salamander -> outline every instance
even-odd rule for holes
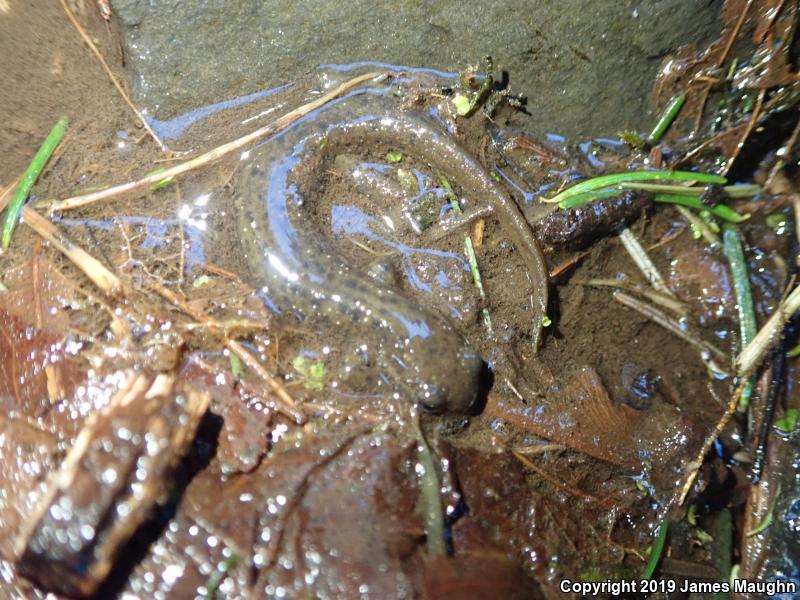
[[[376,341],[376,364],[390,376],[396,393],[436,412],[465,413],[473,409],[485,364],[479,355],[445,317],[420,306],[396,290],[378,286],[340,258],[322,238],[303,225],[304,206],[314,199],[302,196],[293,178],[305,161],[319,160],[322,152],[334,157],[355,145],[392,148],[446,176],[466,194],[492,207],[494,214],[513,241],[532,279],[535,293],[532,335],[537,346],[548,299],[546,265],[535,236],[516,204],[486,172],[440,125],[424,115],[407,112],[385,112],[352,117],[332,110],[340,119],[317,126],[315,132],[296,143],[288,152],[278,153],[263,146],[252,151],[245,163],[236,189],[236,214],[252,281],[275,311],[307,322],[320,322],[325,327],[352,327],[352,339]]]

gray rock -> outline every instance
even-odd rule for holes
[[[654,121],[646,99],[662,55],[686,42],[706,43],[719,33],[718,12],[721,0],[498,0],[491,2],[472,0],[397,0],[393,2],[310,0],[113,0],[113,6],[121,26],[139,101],[159,118],[167,118],[208,103],[291,81],[321,64],[374,60],[413,66],[425,66],[457,71],[491,54],[498,66],[510,72],[512,89],[529,97],[530,129],[536,132],[554,131],[572,136],[612,134],[624,127],[647,129]]]

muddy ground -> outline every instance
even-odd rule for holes
[[[254,293],[235,217],[241,153],[169,183],[59,214],[53,220],[66,234],[120,276],[129,291],[124,298],[106,296],[56,250],[23,225],[0,262],[3,275],[0,404],[4,466],[0,471],[0,584],[8,595],[43,599],[46,589],[74,595],[82,561],[97,562],[95,531],[76,549],[58,540],[23,565],[19,573],[20,535],[52,488],[47,475],[58,468],[93,415],[102,414],[133,372],[174,376],[174,396],[205,395],[210,404],[176,472],[150,467],[134,474],[147,489],[168,481],[127,538],[96,596],[235,597],[556,597],[559,580],[634,577],[642,571],[657,525],[675,502],[701,447],[725,411],[734,386],[731,377],[713,377],[694,347],[614,299],[611,289],[585,285],[592,279],[622,278],[640,285],[645,281],[615,235],[544,249],[552,280],[551,324],[538,355],[530,347],[531,288],[523,265],[495,218],[424,247],[461,257],[465,231],[473,236],[487,300],[482,302],[462,261],[413,257],[404,268],[431,284],[433,292],[416,292],[402,273],[396,286],[431,310],[442,312],[496,370],[481,413],[470,417],[424,415],[421,423],[434,456],[450,557],[436,556],[431,541],[429,479],[408,403],[400,404],[364,389],[333,389],[337,349],[359,342],[352,330],[311,331],[275,318]],[[294,78],[289,88],[196,120],[163,154],[142,128],[56,3],[13,3],[0,16],[0,52],[8,81],[0,90],[0,191],[12,185],[58,114],[70,117],[70,131],[35,188],[33,203],[75,195],[129,180],[247,133],[366,69],[322,70]],[[617,144],[530,138],[508,106],[495,116],[453,117],[454,135],[485,169],[512,178],[504,186],[534,222],[540,212],[532,197],[561,185],[565,174],[594,175],[624,163],[630,151]],[[730,361],[738,340],[736,304],[726,258],[697,238],[675,207],[657,206],[635,212],[630,226],[688,312],[683,322]],[[160,75],[144,90],[146,58],[130,56],[139,38],[154,21],[137,21],[145,3],[115,3],[123,26],[139,28],[123,40],[91,3],[69,3],[114,70],[124,77],[130,65],[146,106],[157,107],[174,92],[173,112],[232,96],[211,85],[193,104],[194,88]],[[365,270],[393,247],[360,234],[338,237],[331,232],[331,206],[354,204],[379,220],[388,209],[360,198],[332,161],[322,178],[315,172],[294,182],[314,202],[302,227],[320,237],[356,270]],[[790,230],[775,230],[757,213],[745,229],[759,321],[770,315],[781,295]],[[254,369],[231,359],[225,340],[236,339],[287,389],[308,422],[296,424]],[[411,94],[406,88],[392,110],[453,109],[437,78],[426,74]],[[437,174],[408,155],[396,164],[386,156],[392,150],[352,144],[347,154],[384,165],[394,178],[398,169],[416,170],[434,188]],[[711,564],[709,550],[680,527],[672,539],[673,567]],[[99,476],[78,491],[87,513],[109,511],[102,523],[127,522],[116,499],[102,506],[97,492],[111,485]],[[718,466],[701,473],[702,486],[734,495]],[[148,284],[154,282],[177,295],[203,318],[190,317]],[[621,125],[606,107],[589,128],[594,135]],[[248,74],[239,92],[287,82]],[[321,383],[296,362],[298,355],[326,366]],[[630,123],[646,123],[643,95],[636,93]],[[407,232],[389,240],[421,247],[420,240]],[[528,73],[520,81],[529,98],[536,79]],[[489,309],[494,331],[487,333],[480,309]],[[460,61],[442,57],[430,66],[451,67]],[[486,131],[499,134],[501,153]],[[217,85],[229,86],[229,70]],[[218,69],[210,58],[202,70]],[[454,285],[441,286],[440,272]]]

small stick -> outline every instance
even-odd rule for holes
[[[714,429],[706,438],[694,461],[688,464],[691,471],[684,483],[679,500],[679,505],[683,505],[703,463],[705,457],[714,442],[723,431],[738,406],[740,397],[746,384],[742,383],[731,397],[725,412],[717,423]]]
[[[281,131],[306,114],[323,106],[356,86],[385,74],[378,72],[372,72],[351,79],[324,95],[313,101],[299,107],[261,128],[230,142],[217,147],[195,158],[160,172],[150,174],[137,180],[83,195],[71,197],[51,205],[50,211],[66,211],[156,183],[168,178],[177,176],[217,160],[261,138]]]
[[[587,251],[578,254],[556,266],[549,272],[549,278],[551,281],[556,279],[563,273],[575,265],[591,253]]]
[[[674,295],[665,282],[663,278],[645,250],[627,226],[619,235],[619,239],[649,283],[659,292],[674,299]]]
[[[770,189],[775,178],[785,166],[800,135],[800,118],[799,117],[796,125],[786,144],[779,149],[776,154],[779,158],[771,170],[767,179],[764,185],[764,189]]]
[[[573,283],[593,287],[609,287],[623,289],[639,295],[643,296],[652,302],[670,310],[679,316],[685,317],[689,314],[685,304],[671,295],[666,295],[648,288],[639,286],[624,280],[595,278],[595,279],[576,281]]]
[[[5,209],[9,202],[11,197],[11,192],[15,190],[18,186],[22,176],[18,176],[13,182],[3,189],[0,193],[0,213]]]
[[[687,220],[692,226],[712,248],[718,248],[720,245],[720,239],[705,220],[691,212],[691,211],[684,206],[680,205],[675,205],[675,207]]]
[[[756,104],[753,110],[751,118],[748,122],[747,126],[737,144],[737,146],[732,156],[728,159],[724,168],[721,174],[726,175],[740,153],[746,141],[750,135],[760,115],[766,93],[766,89],[761,89],[757,99]]]
[[[753,0],[747,0],[747,3],[741,12],[734,27],[731,31],[721,54],[717,60],[716,67],[719,68],[725,63],[732,47],[736,37],[740,31],[749,10],[753,3]]]
[[[767,353],[780,339],[783,326],[800,308],[800,286],[798,286],[783,300],[761,329],[739,355],[736,360],[737,374],[741,377],[745,377],[753,373],[761,363]]]
[[[615,292],[613,296],[615,300],[626,306],[635,310],[655,323],[666,329],[698,349],[701,353],[701,357],[711,370],[727,376],[727,372],[714,363],[711,357],[713,355],[722,360],[727,360],[725,354],[717,348],[700,339],[691,333],[682,329],[679,323],[661,311],[623,292]]]
[[[71,23],[97,58],[111,81],[127,105],[135,114],[145,129],[163,152],[169,152],[168,148],[152,129],[144,117],[134,104],[102,55],[87,33],[77,20],[68,5],[66,0],[61,0],[61,4]]]
[[[239,342],[226,336],[223,341],[227,349],[234,354],[249,368],[259,375],[276,395],[276,405],[279,410],[299,424],[303,424],[306,419],[304,413],[297,408],[295,402],[285,389],[283,385],[270,375],[257,359],[250,354]],[[214,321],[194,308],[175,293],[154,280],[146,279],[145,286],[160,295],[180,310],[200,323],[210,323]]]
[[[99,288],[109,297],[119,296],[125,287],[119,278],[106,268],[103,264],[74,243],[50,221],[26,205],[22,210],[22,218],[24,222],[43,238],[51,243],[81,270]]]
[[[538,466],[527,458],[527,457],[516,449],[509,448],[510,452],[524,465],[528,468],[547,481],[556,488],[565,493],[571,496],[579,497],[591,502],[598,503],[604,506],[613,506],[613,503],[607,498],[600,498],[579,489],[557,478]]]

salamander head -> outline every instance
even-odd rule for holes
[[[448,332],[437,335],[434,339],[421,340],[407,348],[404,373],[401,377],[409,395],[424,409],[431,412],[440,413],[469,414],[474,411],[481,388],[481,381],[484,370],[484,362],[476,351],[467,345],[463,338],[454,332]]]

